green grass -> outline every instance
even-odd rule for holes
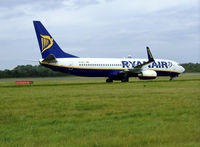
[[[193,77],[180,77],[171,82],[166,78],[159,78],[153,81],[143,81],[132,78],[130,83],[123,83],[119,82],[109,83],[105,83],[105,79],[98,79],[93,78],[89,79],[76,79],[66,78],[63,80],[51,80],[51,78],[44,80],[35,80],[32,86],[15,85],[14,81],[4,81],[0,82],[0,146],[65,146],[74,147],[78,146],[89,147],[120,147],[125,146],[129,147],[136,146],[162,146],[166,147],[170,146],[187,147],[200,146],[200,76]]]

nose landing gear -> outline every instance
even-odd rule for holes
[[[109,78],[107,79],[106,80],[107,83],[112,83],[113,81],[113,79]]]

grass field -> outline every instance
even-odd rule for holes
[[[97,147],[122,147],[145,146],[162,146],[167,147],[171,146],[184,147],[196,147],[200,146],[200,76],[189,76],[187,77],[181,77],[177,78],[173,81],[169,81],[168,78],[161,78],[151,81],[143,81],[132,78],[130,83],[123,83],[119,82],[109,83],[105,83],[105,79],[100,78],[80,79],[66,78],[62,80],[52,80],[51,78],[44,80],[35,80],[32,86],[15,85],[14,81],[0,81],[0,146],[40,146]]]

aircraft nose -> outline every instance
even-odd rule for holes
[[[181,72],[183,73],[185,70],[185,68],[181,66]]]

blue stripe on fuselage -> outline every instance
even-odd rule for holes
[[[124,71],[122,69],[116,70],[118,69],[94,69],[90,68],[92,69],[83,68],[67,67],[54,65],[46,64],[42,64],[41,62],[42,65],[51,69],[55,71],[60,71],[65,73],[69,73],[73,75],[81,76],[96,77],[106,77],[117,76],[120,71]]]

